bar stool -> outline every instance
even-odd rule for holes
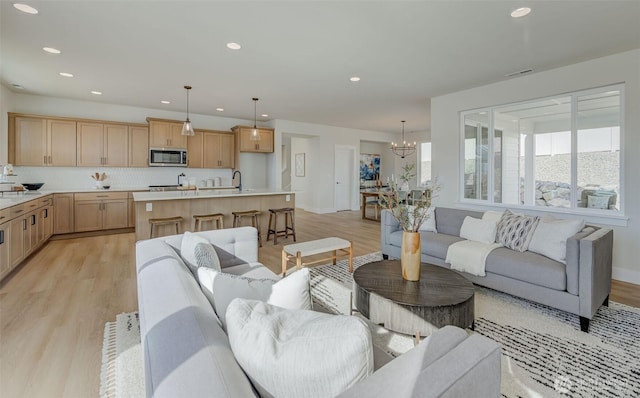
[[[250,210],[248,211],[243,211],[231,212],[234,218],[233,223],[233,227],[236,228],[240,226],[243,217],[251,217],[251,221],[252,221],[251,225],[258,230],[257,231],[259,246],[262,247],[261,235],[260,230],[259,224],[259,220],[258,216],[262,213],[257,210]]]
[[[215,222],[215,229],[224,229],[223,223],[223,219],[224,215],[221,213],[214,213],[216,214],[198,215],[193,215],[194,221],[194,232],[202,231],[202,227],[201,223],[209,221]]]
[[[150,229],[150,238],[154,238],[154,227],[158,226],[174,224],[175,226],[176,234],[179,234],[179,225],[182,221],[182,217],[178,216],[177,217],[161,218],[153,218],[149,219]]]
[[[277,238],[283,236],[288,239],[289,233],[291,233],[293,237],[293,241],[296,242],[295,228],[294,223],[294,208],[280,208],[278,209],[269,209],[270,214],[269,217],[269,222],[267,240],[268,241],[272,233],[274,236],[274,245],[278,244],[277,243]],[[278,214],[282,213],[284,214],[284,229],[280,230],[277,229],[278,225]],[[274,221],[272,227],[272,220]]]

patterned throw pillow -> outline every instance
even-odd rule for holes
[[[496,241],[501,244],[510,249],[522,252],[527,250],[535,229],[539,220],[539,216],[530,216],[515,214],[509,210],[506,210],[498,224]]]

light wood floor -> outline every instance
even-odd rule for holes
[[[137,310],[135,268],[134,233],[50,241],[0,284],[0,397],[98,397],[101,353],[104,323],[115,320],[115,314]],[[296,229],[298,242],[330,236],[336,236],[353,241],[355,257],[380,249],[379,223],[360,219],[360,212],[343,212],[335,214],[320,215],[296,210]],[[640,286],[614,281],[611,300],[640,307]],[[280,256],[282,245],[293,242],[290,238],[274,246],[272,241],[266,242],[259,252],[259,260],[275,272],[280,273]]]

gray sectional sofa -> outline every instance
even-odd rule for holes
[[[462,272],[473,283],[575,314],[580,317],[581,331],[588,332],[589,322],[601,305],[608,305],[608,299],[611,288],[613,233],[612,229],[589,226],[566,241],[566,265],[539,254],[527,251],[519,252],[503,247],[493,250],[486,259],[486,276],[477,276]],[[451,268],[445,261],[449,245],[464,239],[459,236],[465,217],[482,218],[483,212],[441,207],[435,207],[436,232],[421,232],[421,241],[422,261],[444,267]],[[382,212],[381,223],[381,250],[384,257],[400,258],[402,237],[402,231],[398,223],[388,210]]]
[[[183,262],[179,254],[182,236],[177,235],[136,242],[136,254],[138,297],[146,391],[147,397],[166,398],[187,397],[256,397],[257,393],[234,357],[227,335],[223,329],[213,308],[205,296],[193,274]],[[449,326],[436,332],[405,354],[393,360],[387,359],[386,364],[342,393],[340,397],[457,397],[461,396],[498,397],[500,392],[500,348],[495,342],[477,334],[468,335],[464,330]],[[220,255],[223,272],[260,278],[280,278],[257,261],[258,246],[256,229],[250,227],[198,232],[209,241],[229,255]],[[327,355],[331,354],[331,347],[327,347]]]

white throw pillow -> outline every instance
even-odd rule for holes
[[[427,209],[429,216],[422,224],[419,229],[419,231],[421,231],[432,232],[437,233],[436,227],[435,212],[435,208],[432,206]]]
[[[310,290],[310,277],[309,270],[305,268],[295,272],[280,280],[268,279],[255,279],[221,272],[208,268],[198,268],[198,275],[199,282],[205,295],[209,300],[225,328],[226,328],[226,316],[227,308],[233,299],[241,298],[265,301],[271,304],[290,309],[312,309],[312,300]]]
[[[335,397],[373,372],[373,349],[369,328],[359,318],[343,315],[334,315],[312,311],[282,309],[259,301],[236,299],[229,305],[227,313],[227,330],[231,347],[235,358],[249,378],[261,397]]]
[[[490,244],[495,242],[497,227],[496,222],[489,220],[483,220],[467,216],[464,220],[460,232],[460,237],[463,238],[474,241]]]
[[[566,263],[566,240],[583,229],[584,225],[584,220],[565,220],[549,218],[540,219],[531,239],[528,250],[545,256],[562,263]]]
[[[195,254],[195,248],[198,243],[205,243],[210,244],[210,242],[205,238],[187,231],[183,234],[180,251],[180,254],[184,262],[193,270],[198,268],[196,259]]]
[[[428,218],[423,219],[422,224],[418,227],[418,231],[436,232],[435,218],[434,207],[430,207],[422,210],[427,212]],[[408,205],[407,208],[407,215],[410,223],[413,224],[414,216],[415,206]]]
[[[505,211],[485,211],[482,216],[482,220],[486,220],[495,222],[497,224],[499,223],[501,219],[504,212]]]

